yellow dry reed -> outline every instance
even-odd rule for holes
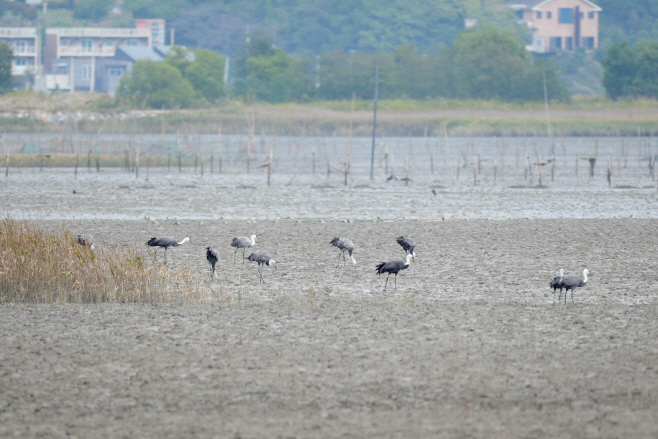
[[[81,303],[110,302],[130,303],[191,301],[204,299],[206,294],[202,284],[183,269],[175,274],[167,266],[148,264],[138,252],[132,249],[110,249],[100,246],[94,250],[78,244],[76,238],[63,228],[54,233],[48,233],[27,222],[5,219],[0,222],[0,302],[19,302],[42,303],[68,302]]]

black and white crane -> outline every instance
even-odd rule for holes
[[[95,248],[93,244],[94,240],[93,236],[89,234],[78,234],[77,237],[77,242],[79,245],[91,247],[89,248],[93,250]]]
[[[550,281],[549,285],[554,291],[554,296],[555,296],[557,288],[561,289],[560,290],[560,297],[563,289],[562,282],[564,275],[565,270],[561,267],[559,270],[558,276],[556,276]]]
[[[264,283],[262,275],[262,268],[264,265],[271,266],[275,266],[275,260],[271,259],[271,255],[269,252],[262,250],[257,250],[252,252],[247,259],[252,262],[256,262],[258,264],[258,268],[260,279],[260,283]]]
[[[571,290],[572,303],[573,301],[573,293],[575,288],[583,287],[587,285],[589,270],[584,268],[582,278],[577,275],[564,275],[562,281],[560,285],[566,289],[565,294],[565,304],[568,295],[568,291]]]
[[[165,262],[167,262],[166,257],[166,252],[169,247],[177,247],[187,242],[191,242],[190,238],[186,237],[179,243],[175,238],[171,237],[152,237],[146,244],[147,246],[156,247],[160,248],[164,248]],[[157,255],[157,248],[155,250]]]
[[[337,268],[339,267],[341,254],[343,257],[344,262],[346,266],[345,252],[348,252],[351,259],[353,265],[356,265],[356,261],[352,255],[354,249],[354,245],[349,239],[345,238],[334,237],[330,242],[330,244],[336,247],[340,250]]]
[[[408,268],[410,264],[413,257],[411,254],[408,254],[405,261],[397,259],[386,262],[382,262],[376,266],[376,271],[378,275],[385,273],[389,273],[388,274],[385,285],[384,291],[386,291],[387,284],[390,274],[395,274],[395,290],[397,287],[397,276],[400,271]]]
[[[416,261],[415,260],[415,250],[416,244],[414,240],[410,238],[407,238],[403,236],[400,236],[396,239],[398,243],[405,250],[406,254],[411,254],[412,256],[412,260]]]
[[[254,246],[256,242],[256,235],[252,235],[251,238],[245,236],[233,238],[233,239],[230,245],[236,249],[234,255],[234,264],[235,262],[235,257],[239,248],[243,249],[243,264],[245,257],[245,248],[249,248]]]
[[[215,266],[219,259],[219,253],[218,251],[211,248],[212,247],[207,247],[206,250],[206,258],[210,266],[211,271],[213,279],[217,278],[216,277],[216,273]]]

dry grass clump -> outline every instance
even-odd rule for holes
[[[201,299],[203,290],[191,276],[183,270],[178,274],[173,274],[168,267],[160,265],[148,265],[142,256],[132,249],[106,249],[101,246],[95,250],[79,245],[75,237],[65,230],[61,229],[55,233],[48,233],[26,222],[5,219],[0,222],[0,302],[35,302],[39,303],[68,302],[86,303],[95,302],[164,302]]]

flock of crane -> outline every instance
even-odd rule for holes
[[[388,281],[391,274],[395,274],[395,289],[397,289],[397,276],[400,271],[407,269],[415,258],[415,250],[416,244],[414,240],[400,235],[396,241],[405,250],[406,260],[396,259],[379,263],[376,267],[376,273],[379,275],[387,273],[384,291],[386,291]],[[256,235],[252,235],[250,238],[245,236],[233,238],[230,245],[235,248],[234,257],[234,264],[238,250],[242,249],[243,264],[245,259],[251,262],[257,263],[260,283],[264,283],[262,272],[263,266],[276,267],[276,261],[272,259],[271,254],[264,250],[255,250],[249,256],[245,258],[246,249],[254,247],[256,243]],[[584,268],[582,277],[575,275],[565,275],[565,270],[561,268],[557,276],[550,281],[549,286],[553,289],[554,297],[559,287],[560,291],[558,302],[561,298],[563,289],[567,290],[564,295],[565,304],[569,290],[571,290],[572,302],[574,289],[587,286],[589,270]],[[329,243],[340,251],[336,268],[340,267],[341,255],[345,266],[347,264],[345,255],[347,251],[353,265],[357,263],[353,256],[354,244],[348,238],[335,237]],[[156,247],[155,251],[156,255],[159,248],[163,248],[165,261],[167,249],[171,247],[177,247],[192,241],[187,237],[179,242],[171,237],[152,237],[145,245],[152,247]],[[216,279],[216,265],[219,260],[219,252],[211,247],[206,247],[206,258],[210,266],[211,274]],[[77,239],[78,244],[88,246],[94,249],[92,236],[88,234],[78,234]]]

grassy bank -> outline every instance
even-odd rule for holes
[[[200,109],[170,110],[131,109],[114,106],[107,96],[78,94],[45,97],[40,107],[31,94],[0,98],[0,104],[5,106],[5,117],[0,120],[0,130],[7,132],[32,133],[40,132],[61,133],[133,133],[208,134],[277,135],[306,136],[310,135],[343,136],[348,135],[351,118],[355,135],[367,136],[372,133],[373,101],[358,101],[352,116],[350,101],[322,101],[303,104],[244,104],[238,101],[226,101],[217,107]],[[463,101],[440,99],[436,100],[383,100],[378,103],[378,133],[383,136],[443,136],[444,126],[452,136],[545,136],[547,132],[547,115],[543,103],[518,104],[492,101]],[[570,104],[551,104],[549,113],[554,133],[561,136],[597,136],[638,135],[658,135],[658,101],[645,100],[613,102],[603,98],[573,100]]]
[[[28,223],[5,219],[0,224],[0,302],[19,302],[42,303],[67,302],[85,303],[94,302],[169,302],[201,299],[198,283],[183,270],[179,273],[174,273],[165,265],[149,263],[134,249],[111,249],[98,244],[95,250],[78,244],[74,236],[62,229],[54,233],[48,233]]]
[[[127,158],[123,155],[119,154],[90,154],[53,153],[51,154],[9,154],[9,166],[12,168],[16,167],[49,168],[73,168],[77,166],[80,170],[89,168],[94,169],[97,167],[97,162],[99,168],[129,168],[134,169],[136,162],[134,153]],[[144,169],[148,166],[155,167],[169,167],[176,168],[179,164],[178,156],[140,156],[138,166]],[[180,163],[181,167],[190,167],[195,165],[195,158],[187,156],[181,158]],[[7,155],[0,157],[0,167],[6,167],[7,163]],[[201,166],[200,160],[196,166]]]

